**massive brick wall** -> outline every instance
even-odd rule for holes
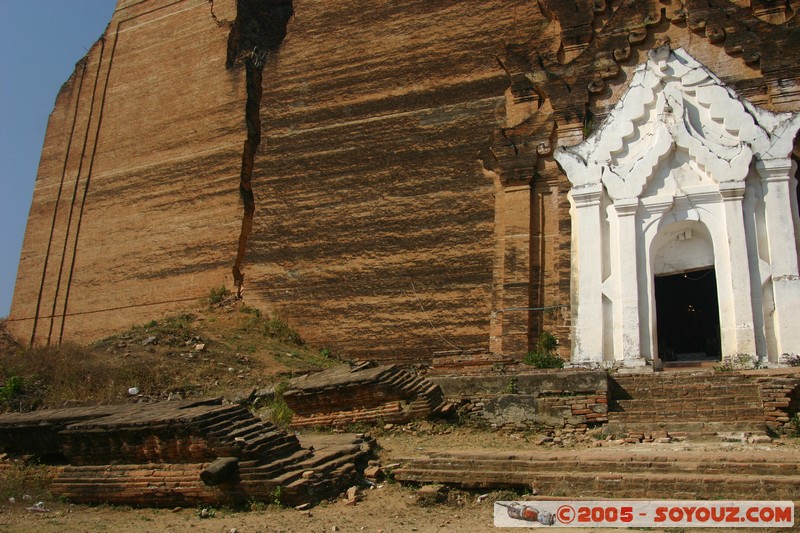
[[[393,359],[428,358],[434,350],[487,346],[492,270],[494,183],[483,174],[478,156],[502,118],[507,77],[495,59],[506,43],[520,37],[520,28],[534,28],[543,24],[535,2],[514,0],[459,3],[439,0],[385,1],[370,2],[294,2],[295,14],[280,52],[266,69],[262,110],[265,146],[257,161],[254,182],[257,210],[249,259],[249,294],[275,305],[313,342],[332,345],[339,351]]]
[[[282,314],[308,341],[354,356],[418,362],[445,348],[481,348],[519,355],[534,345],[541,329],[557,334],[564,357],[570,349],[570,225],[567,180],[551,156],[554,146],[580,142],[617,102],[631,73],[650,48],[667,42],[684,48],[749,100],[777,112],[797,109],[796,3],[714,0],[581,1],[532,0],[291,1],[292,16],[285,28],[243,20],[290,0],[120,0],[109,27],[61,90],[49,123],[9,323],[18,337],[41,342],[98,337],[119,327],[192,305],[215,285],[234,286],[232,274],[244,221],[243,296],[248,303]],[[259,145],[251,112],[246,114],[248,61],[262,60]],[[247,50],[261,39],[241,38],[250,32],[275,32],[259,50]],[[232,28],[241,47],[228,48]],[[523,309],[560,306],[545,312]]]
[[[97,42],[60,91],[48,126],[18,273],[10,320],[11,329],[20,337],[45,342],[98,336],[117,328],[183,306],[225,282],[232,263],[241,215],[238,194],[238,176],[244,131],[243,113],[245,90],[242,70],[225,70],[228,28],[216,19],[236,16],[231,4],[226,11],[218,1],[216,15],[206,0],[120,0],[105,35]]]
[[[493,183],[483,175],[478,156],[502,118],[507,77],[495,59],[506,44],[543,22],[535,2],[520,0],[461,4],[448,1],[316,2],[297,0],[280,52],[269,56],[263,68],[262,141],[254,162],[255,219],[243,265],[245,300],[284,315],[309,341],[351,354],[411,360],[441,348],[486,346],[492,273]],[[42,342],[102,335],[114,328],[184,306],[224,283],[233,288],[231,274],[243,215],[238,189],[245,129],[245,70],[240,63],[226,70],[227,39],[237,10],[235,1],[173,0],[120,1],[107,32],[62,90],[51,118],[20,268],[11,320],[16,334]]]

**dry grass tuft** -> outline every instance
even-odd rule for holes
[[[194,314],[187,313],[154,320],[86,346],[70,343],[47,347],[22,348],[15,344],[0,346],[0,410],[30,410],[39,408],[87,404],[161,400],[171,396],[188,397],[215,396],[269,385],[294,374],[328,367],[339,362],[331,357],[329,350],[319,350],[305,344],[297,333],[286,322],[275,316],[264,317],[258,309],[234,301],[215,306],[198,308]],[[139,389],[134,398],[129,395],[129,388]]]

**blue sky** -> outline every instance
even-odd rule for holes
[[[111,18],[117,0],[0,0],[2,11],[0,18],[0,318],[9,314],[22,243],[48,117],[53,107],[58,90],[72,72],[75,64],[102,34]]]

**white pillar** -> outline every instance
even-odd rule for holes
[[[734,331],[723,331],[722,336],[733,336],[734,343],[723,341],[724,356],[734,356],[739,354],[756,355],[754,324],[751,293],[747,242],[745,232],[742,203],[745,191],[744,182],[720,182],[720,194],[722,195],[729,252],[730,272],[730,293],[732,297],[729,308],[733,313],[733,321],[721,320],[721,327],[733,323]],[[721,315],[725,309],[720,308]]]
[[[757,168],[763,179],[763,184],[767,232],[775,309],[773,318],[778,350],[778,354],[771,354],[770,360],[775,361],[782,354],[800,354],[800,328],[797,323],[797,318],[800,307],[800,273],[797,250],[793,245],[796,241],[795,226],[792,213],[790,183],[793,164],[789,157],[759,161]]]
[[[602,242],[600,200],[603,187],[598,183],[577,189],[573,188],[569,193],[575,205],[572,260],[577,290],[573,294],[573,363],[600,363],[603,359],[603,328],[602,285]]]
[[[629,367],[644,366],[645,362],[641,354],[638,275],[636,214],[639,202],[638,198],[616,199],[614,206],[618,216],[618,245],[617,250],[619,271],[617,293],[619,297],[614,306],[614,339],[615,359],[623,361],[624,366]]]

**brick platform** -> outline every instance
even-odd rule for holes
[[[440,386],[395,365],[375,365],[366,363],[358,366],[343,365],[293,380],[289,389],[284,392],[283,398],[294,413],[290,427],[341,426],[356,423],[373,423],[377,421],[402,423],[434,413],[442,406],[443,400]]]
[[[0,415],[0,451],[38,455],[42,460],[66,463],[57,473],[51,489],[53,493],[79,503],[110,503],[155,506],[210,504],[239,504],[254,500],[299,504],[338,494],[360,476],[374,442],[350,435],[320,436],[301,443],[298,438],[256,418],[243,406],[222,404],[217,400],[193,402],[187,401],[67,409]],[[218,458],[231,458],[235,463],[233,474],[212,487],[204,483],[199,474]]]

